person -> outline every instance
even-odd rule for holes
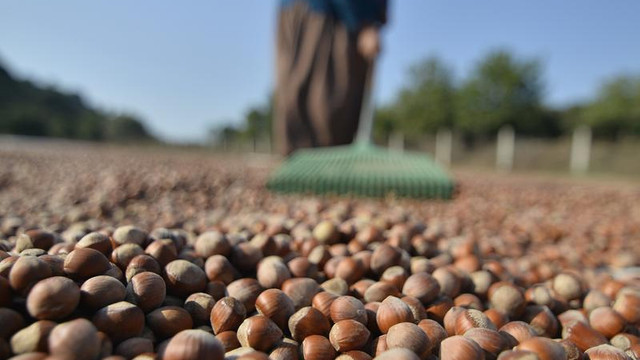
[[[387,0],[281,0],[277,32],[275,105],[274,110],[274,137],[276,148],[282,155],[288,155],[299,148],[342,145],[351,143],[357,130],[360,110],[368,70],[380,50],[380,29],[387,21]]]

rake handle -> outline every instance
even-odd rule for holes
[[[374,116],[374,109],[372,95],[374,84],[375,61],[373,59],[369,64],[366,75],[362,101],[358,127],[356,137],[354,143],[360,145],[370,145],[372,142],[372,135]]]

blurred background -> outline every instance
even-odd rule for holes
[[[389,23],[383,34],[383,47],[376,85],[375,142],[395,148],[431,152],[441,163],[454,168],[479,168],[538,172],[640,176],[640,163],[635,158],[640,149],[640,49],[638,45],[640,2],[621,0],[613,4],[592,0],[518,2],[499,0],[489,2],[398,0],[390,2]],[[188,6],[170,1],[34,1],[4,0],[0,2],[0,134],[159,146],[204,147],[217,151],[272,153],[271,139],[275,32],[278,0],[192,1]]]

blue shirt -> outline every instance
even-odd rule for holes
[[[365,25],[374,25],[381,26],[386,22],[387,0],[281,0],[281,7],[284,8],[290,6],[298,1],[307,2],[313,11],[319,12],[333,16],[346,25],[349,30],[353,32],[357,32]]]

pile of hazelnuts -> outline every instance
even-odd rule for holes
[[[148,231],[132,225],[95,230],[76,241],[65,241],[56,233],[42,229],[24,229],[0,244],[0,359],[165,359],[169,360],[206,359],[340,360],[393,359],[463,360],[482,359],[640,359],[640,289],[637,278],[616,276],[608,271],[575,272],[568,268],[535,276],[536,284],[515,277],[499,258],[483,256],[476,241],[471,236],[445,240],[409,223],[389,224],[385,229],[373,224],[358,226],[348,222],[339,224],[325,219],[309,225],[306,234],[284,223],[264,224],[238,232],[220,226],[189,237],[182,231],[159,228]]]

